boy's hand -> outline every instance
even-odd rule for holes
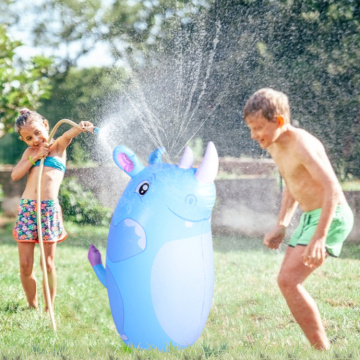
[[[303,256],[303,261],[305,265],[310,267],[310,268],[314,269],[322,265],[325,260],[327,256],[327,253],[325,247],[325,242],[326,238],[322,238],[315,240],[311,240],[309,243],[305,248],[305,250],[302,256]]]
[[[265,233],[263,244],[269,248],[272,249],[278,249],[285,236],[286,230],[285,226],[279,225],[277,225],[272,231],[266,234]]]

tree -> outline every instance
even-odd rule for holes
[[[73,67],[65,74],[61,73],[52,76],[51,83],[53,90],[52,97],[44,101],[42,106],[39,108],[39,112],[48,119],[52,128],[61,118],[67,118],[72,120],[77,123],[81,121],[90,121],[97,126],[101,125],[108,113],[107,107],[112,107],[117,98],[119,93],[126,83],[128,77],[124,69],[120,68],[91,68],[81,69]],[[85,154],[82,163],[84,163],[90,158],[94,158],[91,154],[96,146],[96,137],[89,134],[85,134],[76,140],[76,144],[80,144]],[[78,154],[72,154],[76,151],[76,147],[71,144],[68,149],[69,159],[75,161]],[[63,125],[57,130],[56,138],[70,127],[67,125]],[[95,156],[95,160],[101,162],[105,160]]]
[[[143,50],[155,46],[158,39],[164,36],[163,23],[166,19],[170,18],[176,13],[186,21],[188,16],[208,5],[208,0],[193,1],[183,0],[134,1],[130,2],[126,0],[105,1],[97,0],[86,1],[80,0],[44,0],[38,5],[33,4],[23,7],[23,1],[15,0],[12,4],[6,6],[8,14],[13,14],[10,18],[11,25],[17,26],[29,18],[37,18],[32,22],[26,21],[26,26],[32,34],[33,45],[51,49],[53,55],[57,58],[60,72],[66,72],[71,66],[76,66],[79,59],[96,49],[96,45],[103,44],[109,51],[109,56],[113,56],[114,64],[119,60],[133,60],[140,56]],[[16,16],[16,8],[21,2],[22,16]]]
[[[220,23],[221,29],[218,38],[217,51],[209,82],[215,90],[228,88],[218,112],[213,117],[220,119],[225,136],[219,136],[217,131],[217,141],[223,142],[224,148],[231,138],[239,146],[229,150],[235,155],[256,153],[248,137],[246,127],[243,122],[241,111],[247,99],[253,92],[262,87],[272,87],[283,91],[289,95],[293,119],[306,129],[313,133],[324,142],[338,174],[343,175],[349,157],[348,134],[353,133],[354,122],[360,108],[360,36],[360,3],[345,1],[320,1],[311,0],[299,2],[280,0],[244,1],[224,0],[215,0],[210,10],[208,26],[206,32],[209,36],[209,49],[215,36],[215,22]],[[354,159],[359,157],[358,147],[352,146],[350,150]],[[345,171],[347,175],[355,174],[353,166]],[[216,129],[208,126],[208,130],[213,134]]]
[[[2,134],[14,131],[14,121],[18,115],[18,111],[23,107],[34,109],[38,108],[41,103],[41,99],[45,99],[49,98],[51,91],[49,75],[52,64],[52,60],[42,56],[36,56],[26,62],[15,60],[15,49],[22,45],[21,41],[13,40],[7,35],[5,26],[0,26],[0,86],[1,90],[0,105],[0,123]]]
[[[42,45],[69,50],[61,53],[63,78],[57,77],[60,92],[78,108],[78,98],[73,96],[70,89],[78,88],[76,84],[63,84],[64,80],[80,81],[82,89],[87,89],[81,77],[67,76],[68,71],[81,55],[89,52],[100,42],[108,44],[115,62],[120,59],[127,59],[127,66],[131,68],[130,79],[117,97],[111,82],[108,100],[100,93],[90,103],[83,99],[81,115],[96,107],[98,113],[105,113],[104,107],[116,113],[121,106],[119,133],[110,134],[119,137],[129,128],[126,139],[144,147],[164,144],[176,156],[188,139],[200,136],[204,142],[215,138],[220,155],[244,156],[267,156],[249,137],[247,128],[243,121],[242,110],[248,97],[260,87],[272,87],[283,91],[289,95],[293,119],[324,142],[338,174],[346,176],[355,175],[356,159],[360,157],[358,146],[347,146],[348,134],[356,134],[358,126],[354,121],[360,109],[360,7],[359,1],[335,0],[318,1],[314,0],[295,1],[283,0],[186,0],[128,1],[124,0],[83,2],[79,0],[44,0],[35,25],[35,37]],[[99,84],[94,77],[88,85]],[[98,77],[98,81],[105,81],[106,77]]]

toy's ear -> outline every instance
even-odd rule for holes
[[[114,161],[117,165],[119,167],[131,177],[133,178],[135,176],[141,171],[144,169],[144,165],[140,162],[134,152],[125,146],[120,145],[115,148],[113,152],[113,157]]]
[[[148,162],[149,166],[151,164],[161,163],[162,161],[161,156],[162,158],[162,154],[166,151],[164,147],[162,147],[155,150],[149,155]]]

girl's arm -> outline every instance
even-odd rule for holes
[[[58,147],[58,151],[61,152],[65,150],[69,145],[71,142],[73,138],[77,137],[80,133],[85,132],[93,132],[94,127],[92,123],[87,121],[83,121],[78,124],[80,126],[78,127],[74,126],[67,130],[63,135],[56,139],[56,146]]]
[[[39,149],[27,148],[24,152],[22,157],[18,163],[14,168],[11,174],[12,181],[17,181],[24,177],[29,171],[36,161],[47,156],[50,148],[48,144],[44,142]]]

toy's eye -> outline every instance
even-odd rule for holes
[[[149,189],[150,185],[148,181],[144,181],[142,182],[137,186],[136,191],[141,196],[145,195],[146,193]]]

